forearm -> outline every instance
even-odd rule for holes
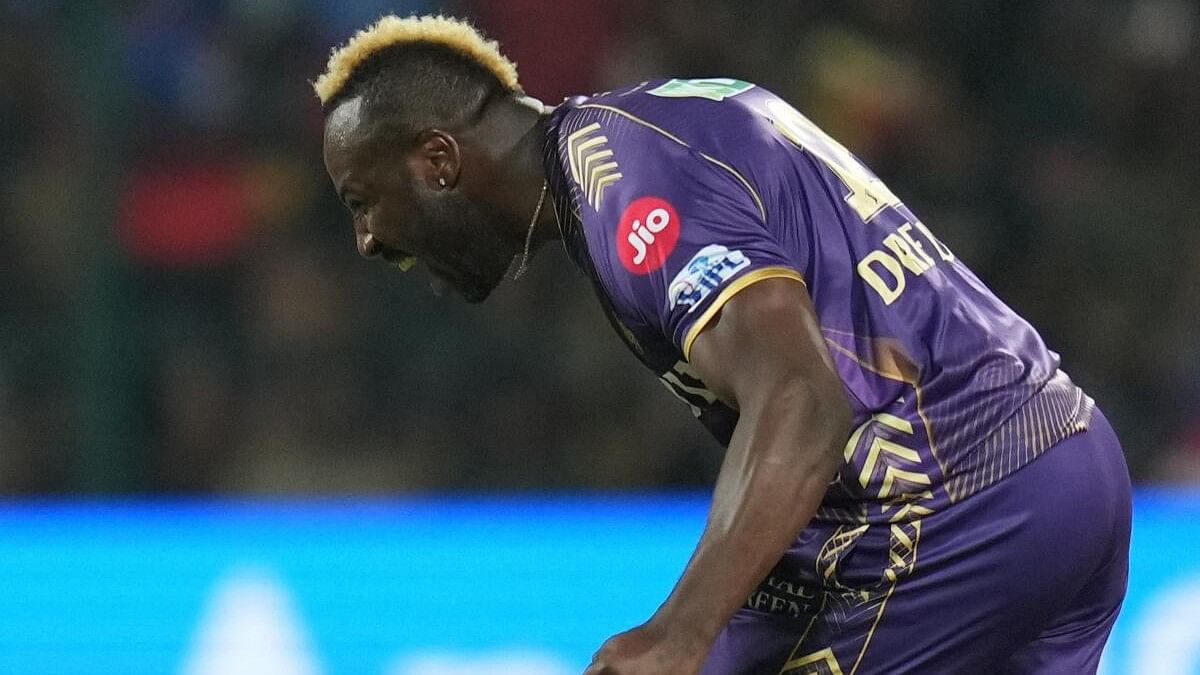
[[[718,478],[706,528],[679,583],[654,618],[677,630],[688,631],[701,640],[712,640],[812,518],[839,464],[847,426],[839,407],[823,405],[810,389],[802,385],[778,389],[752,410],[744,409],[730,444]]]

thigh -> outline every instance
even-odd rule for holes
[[[1007,661],[1002,671],[1006,675],[1090,675],[1097,672],[1103,650],[1119,612],[1119,606],[1109,608],[1097,617],[1055,629],[1045,631],[1031,642],[1018,649]]]
[[[714,648],[704,675],[922,673],[996,673],[1008,668],[1009,659],[1066,616],[1063,609],[1079,605],[1099,571],[1113,560],[1126,560],[1128,540],[1128,475],[1109,461],[1103,468],[1095,465],[1098,453],[1113,452],[1091,432],[1069,437],[1034,462],[990,488],[940,512],[909,523],[850,527],[811,527],[734,620]],[[1115,612],[1125,589],[1108,584],[1108,594],[1092,603],[1097,607]],[[1126,523],[1122,542],[1122,512]]]
[[[808,626],[817,618],[815,613],[804,623],[791,618],[743,608],[736,614],[717,639],[709,654],[700,675],[777,675]]]
[[[862,596],[839,583],[836,573],[837,564],[864,540],[875,536],[866,525],[856,527],[816,523],[807,528],[772,572],[749,597],[718,638],[708,656],[701,675],[776,675],[786,668],[794,669],[798,662],[815,664],[823,659],[822,653],[812,656],[803,651],[810,645],[821,645],[816,651],[824,650],[842,629],[848,629],[846,600],[852,600],[864,607],[872,602],[877,603],[883,598],[875,592],[867,602],[858,602]],[[832,668],[822,672],[820,664],[808,672],[840,673],[834,659]]]
[[[876,637],[876,628],[883,616],[896,617],[896,589],[913,570],[924,524],[917,522],[892,525],[860,526],[815,525],[807,529],[785,558],[752,594],[715,643],[702,675],[776,675],[783,673],[798,675],[843,675],[851,672]]]

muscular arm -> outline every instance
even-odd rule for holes
[[[811,519],[842,459],[842,448],[848,437],[851,414],[841,383],[827,351],[805,286],[791,278],[769,278],[752,284],[729,300],[693,343],[689,360],[710,390],[741,413],[718,477],[707,525],[689,563],[671,595],[647,624],[609,639],[597,653],[585,675],[693,675],[698,672],[717,635]]]
[[[740,414],[718,478],[706,528],[679,583],[654,618],[670,631],[682,630],[709,644],[811,519],[842,459],[842,448],[848,436],[851,414],[841,383],[826,348],[806,288],[796,280],[777,278],[757,282],[734,296],[695,341],[689,359],[709,388]]]

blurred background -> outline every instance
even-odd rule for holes
[[[1200,11],[1193,0],[890,2],[483,0],[442,3],[416,0],[114,0],[0,0],[0,488],[15,524],[34,510],[65,534],[95,509],[40,512],[47,499],[212,498],[596,490],[704,490],[715,475],[721,452],[685,409],[628,354],[602,317],[588,284],[554,247],[545,247],[528,276],[502,287],[482,308],[431,295],[425,281],[358,258],[348,215],[337,203],[321,165],[321,112],[309,84],[322,70],[330,48],[383,13],[445,12],[471,18],[517,62],[525,90],[548,103],[658,76],[732,76],[760,83],[785,97],[858,155],[1001,296],[1037,327],[1071,376],[1099,401],[1122,436],[1137,484],[1200,484],[1200,129]]]
[[[680,405],[627,353],[602,317],[588,284],[553,246],[543,250],[532,273],[476,309],[430,293],[425,279],[364,262],[355,253],[349,217],[337,204],[320,159],[321,116],[309,84],[322,70],[330,49],[383,12],[445,12],[471,17],[517,61],[526,90],[547,102],[663,75],[740,77],[779,92],[859,155],[998,293],[1037,326],[1068,372],[1100,402],[1122,435],[1136,479],[1145,482],[1200,482],[1200,227],[1200,10],[1185,0],[1105,2],[680,2],[504,0],[446,4],[376,0],[167,0],[112,2],[3,0],[0,10],[0,488],[7,493],[295,493],[497,488],[703,486],[713,477],[720,452]]]

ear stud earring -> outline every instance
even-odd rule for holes
[[[438,182],[439,185],[443,190],[446,186],[446,181],[444,177],[439,177]]]

